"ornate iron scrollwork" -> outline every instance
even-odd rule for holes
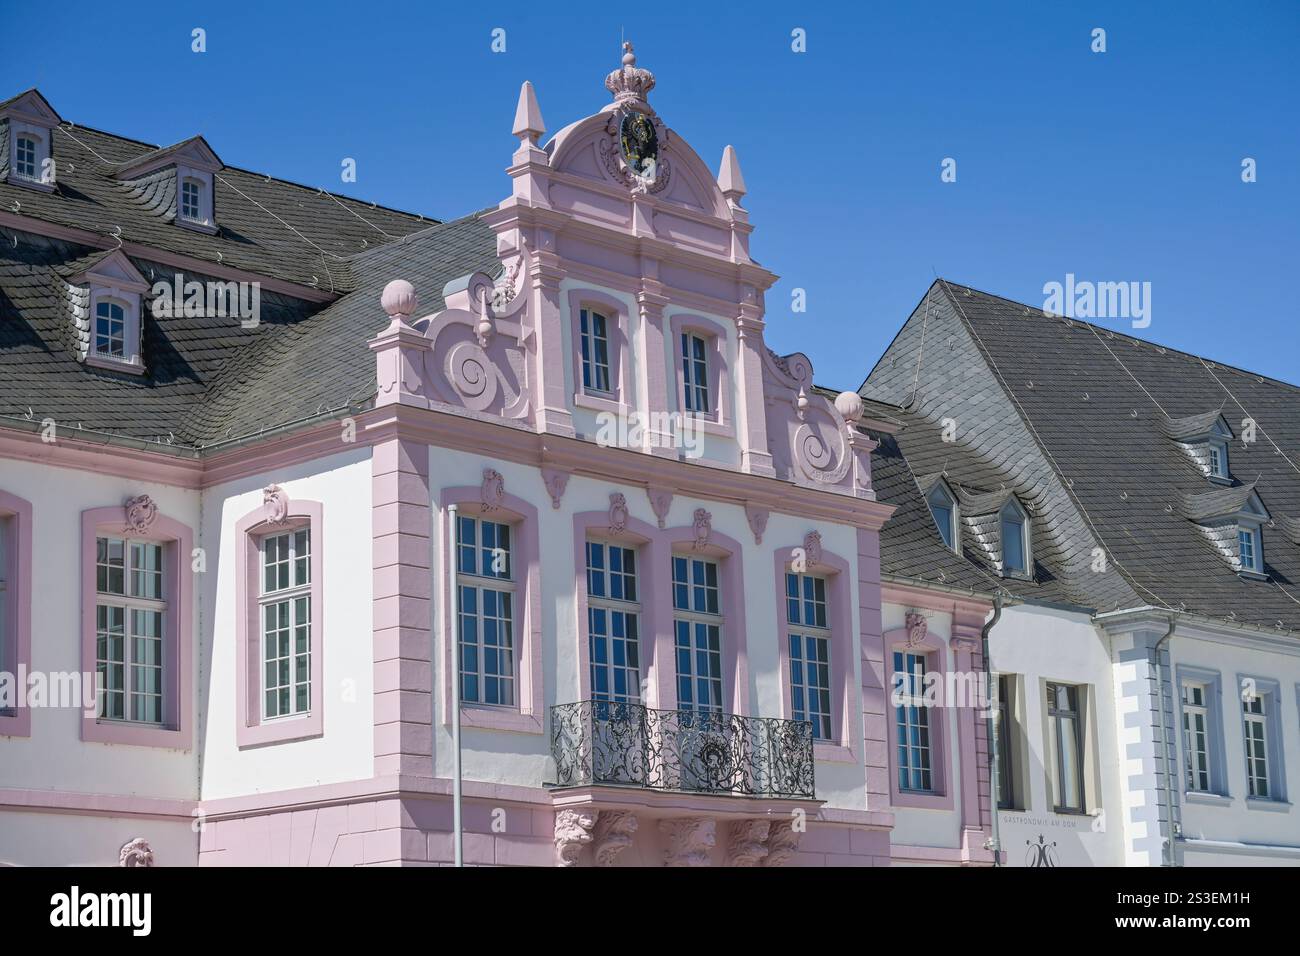
[[[808,722],[681,710],[657,710],[633,703],[585,701],[551,707],[551,747],[557,770],[557,786],[607,785],[734,795],[811,799],[815,798],[812,726]]]

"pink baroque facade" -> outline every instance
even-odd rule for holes
[[[777,278],[751,259],[745,182],[730,146],[717,177],[647,100],[655,77],[636,63],[631,46],[605,82],[613,101],[542,142],[545,126],[532,84],[523,84],[515,119],[510,196],[480,218],[495,239],[495,258],[439,289],[393,273],[373,314],[376,393],[341,441],[336,423],[300,429],[157,473],[174,491],[110,504],[125,535],[163,532],[177,563],[193,542],[209,563],[172,606],[175,639],[193,648],[175,659],[170,746],[188,756],[155,773],[186,780],[164,793],[65,781],[73,813],[126,816],[147,840],[151,820],[175,836],[196,817],[194,857],[152,840],[157,864],[444,865],[452,862],[453,725],[459,715],[464,784],[464,862],[475,865],[712,866],[987,864],[990,820],[985,728],[975,709],[940,709],[933,730],[933,778],[915,786],[901,779],[891,657],[898,647],[928,656],[930,670],[978,673],[985,604],[915,588],[882,588],[879,530],[894,508],[876,499],[862,399],[818,391],[805,355],[776,356],[764,343],[764,294]],[[93,469],[66,445],[44,455],[40,468]],[[39,813],[36,779],[4,801]],[[284,651],[269,661],[273,615],[283,614]],[[128,477],[146,465],[125,455],[110,467]],[[86,524],[90,551],[108,510]],[[0,497],[5,514],[26,515],[16,497]],[[905,608],[910,624],[885,626]],[[269,676],[282,658],[289,678]]]

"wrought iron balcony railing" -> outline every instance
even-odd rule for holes
[[[557,786],[609,785],[716,794],[811,799],[815,797],[812,726],[809,722],[678,710],[654,710],[639,704],[584,701],[551,707],[551,750],[557,766]]]

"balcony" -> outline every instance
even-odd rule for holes
[[[584,701],[551,707],[551,749],[557,768],[557,787],[613,786],[752,797],[815,799],[812,726],[808,722],[680,710],[655,710],[639,704]]]

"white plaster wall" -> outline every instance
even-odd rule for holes
[[[152,849],[156,866],[197,866],[199,836],[191,820],[167,820],[133,817],[85,816],[57,813],[0,811],[0,866],[118,866],[121,847],[132,839],[143,837]]]
[[[1026,866],[1030,848],[1042,836],[1047,844],[1054,842],[1058,866],[1121,865],[1123,861],[1123,810],[1119,775],[1123,743],[1117,735],[1111,660],[1108,644],[1086,614],[1041,607],[1017,606],[1006,609],[990,635],[990,653],[993,672],[1018,675],[1021,703],[1018,714],[1020,774],[1027,788],[1027,805],[1021,810],[999,810],[1000,841],[1010,866]],[[1050,681],[1089,685],[1088,734],[1085,760],[1094,815],[1057,814],[1052,810],[1048,779],[1044,682]]]
[[[553,508],[538,469],[457,451],[431,449],[431,493],[436,505],[444,487],[479,486],[484,468],[492,467],[504,475],[506,491],[535,505],[540,526],[543,652],[543,676],[546,706],[580,700],[579,641],[585,639],[585,622],[578,622],[574,593],[576,577],[573,515],[587,511],[608,511],[610,493],[624,492],[632,516],[654,526],[657,521],[643,489],[579,476],[571,477],[559,509]],[[815,528],[822,533],[824,548],[850,562],[849,575],[856,581],[856,531],[852,527],[827,525],[773,513],[760,546],[756,545],[741,506],[679,496],[675,497],[665,523],[669,527],[690,526],[695,508],[704,507],[711,511],[713,527],[743,545],[746,634],[727,629],[726,639],[744,638],[748,655],[750,712],[762,716],[783,716],[773,554],[778,549],[801,544],[806,533]],[[549,765],[549,740],[545,735],[464,727],[462,734],[463,767],[467,779],[533,787],[554,777]],[[435,773],[448,777],[452,769],[450,727],[443,722],[446,687],[444,670],[446,621],[442,582],[446,573],[449,534],[445,515],[435,510],[434,606],[435,640]],[[817,762],[817,796],[835,807],[865,807],[865,777],[862,767],[862,730],[860,716],[852,723],[855,763]],[[860,714],[860,655],[854,652],[851,713]],[[855,596],[851,607],[852,647],[858,647],[858,603]]]
[[[199,510],[199,494],[155,483],[5,458],[0,461],[0,487],[31,502],[33,510],[32,670],[81,672],[81,512],[86,509],[122,505],[130,496],[149,494],[164,514],[197,529]],[[46,789],[87,793],[193,799],[197,792],[197,752],[81,741],[82,708],[32,710],[30,738],[0,737],[0,788]],[[13,826],[0,817],[0,832]],[[191,633],[197,635],[197,609]],[[192,655],[196,676],[198,653]]]
[[[203,629],[199,697],[204,716],[199,729],[204,748],[201,782],[203,800],[368,778],[373,775],[372,471],[370,449],[359,447],[316,461],[269,471],[205,490],[203,510],[203,545],[207,550],[208,571],[199,588]],[[235,673],[236,649],[235,524],[263,503],[262,489],[273,483],[283,487],[291,498],[321,501],[324,538],[312,544],[323,549],[323,673],[324,737],[241,749],[236,746],[237,707]]]
[[[958,729],[958,710],[943,710],[945,757],[944,778],[955,792],[953,810],[894,807],[895,824],[891,839],[891,844],[930,847],[959,847],[962,803]],[[951,637],[952,615],[942,612],[926,611],[928,633],[942,639],[946,648],[946,670],[956,666],[955,656],[948,644]],[[904,627],[906,614],[912,607],[886,602],[882,608],[882,633]],[[889,651],[885,655],[886,694],[892,692],[893,663]],[[890,707],[885,717],[891,728],[896,718]],[[896,771],[891,763],[889,770],[892,779]]]
[[[1300,865],[1300,727],[1300,715],[1297,711],[1297,688],[1300,683],[1300,644],[1269,637],[1266,643],[1245,632],[1237,640],[1180,624],[1169,644],[1175,682],[1179,664],[1219,672],[1222,686],[1222,729],[1229,804],[1208,806],[1186,797],[1181,709],[1175,705],[1178,747],[1178,775],[1183,836],[1188,840],[1185,865]],[[1248,801],[1239,675],[1274,679],[1280,683],[1279,702],[1286,804],[1276,804]],[[1246,847],[1231,847],[1235,852],[1218,851],[1197,841],[1291,848],[1289,854],[1253,858],[1242,854]],[[1181,690],[1174,684],[1175,700]],[[1278,768],[1272,760],[1271,775]]]

